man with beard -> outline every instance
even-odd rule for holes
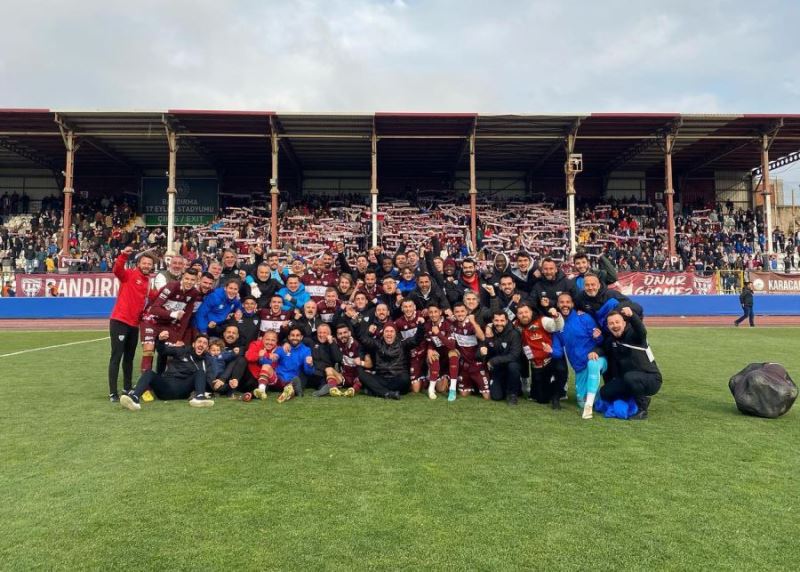
[[[290,323],[290,328],[298,328],[303,332],[304,338],[309,339],[315,335],[319,325],[323,323],[322,319],[317,315],[317,304],[310,300],[303,306],[302,312],[298,318],[295,312],[295,318]]]
[[[222,395],[231,395],[235,390],[246,391],[252,391],[257,385],[242,389],[240,382],[247,371],[247,362],[245,358],[246,347],[241,339],[237,326],[232,323],[224,327],[221,338],[224,344],[223,351],[229,351],[237,357],[229,362],[220,376],[216,379],[212,380],[211,387],[214,391]],[[253,381],[251,378],[250,384],[251,386]]]
[[[342,381],[341,386],[345,389],[342,391],[340,387],[331,388],[330,392],[331,396],[338,397],[352,397],[361,390],[361,383],[358,378],[358,368],[362,366],[362,356],[359,344],[354,338],[349,325],[345,323],[339,323],[336,327],[336,342],[342,357],[341,367]]]
[[[311,353],[311,348],[303,343],[303,333],[299,328],[291,327],[288,333],[287,342],[275,349],[275,353],[278,357],[278,366],[276,370],[277,380],[268,388],[282,390],[277,400],[280,404],[292,399],[296,395],[303,396],[303,384],[301,380],[301,375],[310,375],[314,373],[313,361]]]
[[[476,268],[476,262],[470,258],[466,258],[462,263],[461,274],[459,280],[459,284],[465,293],[471,291],[478,296],[482,307],[489,308],[489,297],[487,292],[482,286],[481,280]]]
[[[584,290],[575,296],[575,307],[592,315],[596,322],[601,325],[601,330],[606,322],[606,318],[612,310],[628,307],[641,318],[643,317],[643,310],[641,306],[615,290],[611,290],[602,285],[598,277],[590,272],[584,276]]]
[[[271,278],[280,284],[279,288],[284,285],[283,274],[284,268],[281,266],[279,253],[275,252],[269,252],[266,258],[270,273]]]
[[[523,375],[532,369],[531,399],[539,403],[550,403],[553,409],[560,409],[560,388],[552,363],[552,333],[563,329],[563,318],[555,308],[551,308],[548,315],[543,315],[533,309],[530,304],[525,303],[520,305],[517,311],[516,327],[520,330],[523,345],[522,350],[526,359],[523,369]]]
[[[446,297],[442,291],[435,287],[432,282],[430,274],[424,272],[419,274],[416,280],[416,287],[407,298],[415,303],[417,309],[421,311],[425,309],[433,303],[444,310],[449,311],[450,305]]]
[[[322,257],[312,260],[311,268],[301,279],[306,291],[314,302],[318,303],[324,299],[325,291],[327,287],[335,287],[337,280],[336,272],[326,270]]]
[[[150,291],[150,276],[156,261],[152,254],[143,253],[138,256],[135,269],[126,269],[125,266],[133,250],[129,245],[117,256],[112,271],[120,283],[118,296],[111,314],[109,327],[111,346],[111,353],[108,370],[109,401],[118,403],[118,376],[121,361],[123,372],[123,386],[126,393],[132,386],[133,359],[135,355],[142,312],[147,302]]]
[[[557,360],[566,355],[575,372],[576,400],[583,419],[591,419],[596,395],[600,385],[601,374],[607,370],[607,362],[605,358],[595,354],[591,360],[595,346],[602,345],[603,340],[601,331],[592,316],[579,310],[575,310],[572,296],[565,292],[560,295],[557,302],[558,310],[564,318],[564,327],[562,331],[553,333],[553,359]]]
[[[530,254],[524,250],[520,250],[516,255],[516,268],[512,268],[510,272],[517,286],[517,289],[523,293],[530,294],[533,288],[534,283],[539,276],[535,266],[531,262]]]
[[[253,265],[244,265],[238,263],[238,256],[235,250],[231,249],[227,249],[223,251],[221,276],[223,281],[232,277],[238,279],[240,270],[244,270],[248,274],[253,274]],[[262,246],[257,244],[254,249],[255,257],[255,266],[261,264],[263,257],[263,250]]]
[[[595,359],[605,355],[609,360],[612,379],[600,388],[600,395],[603,400],[610,403],[618,399],[627,399],[633,397],[639,410],[631,419],[642,420],[647,419],[651,396],[659,392],[662,382],[662,377],[647,339],[647,330],[639,317],[630,307],[624,307],[619,310],[612,310],[607,317],[607,327],[610,333],[602,347],[596,347],[589,359]]]
[[[383,291],[381,287],[377,282],[377,275],[374,270],[368,269],[364,274],[363,284],[356,291],[364,293],[369,303],[373,305],[377,304]]]
[[[457,302],[463,301],[464,288],[457,279],[457,266],[455,261],[451,258],[447,258],[443,263],[443,269],[441,273],[435,269],[435,265],[429,265],[429,272],[445,295],[448,301],[450,308]]]
[[[194,341],[191,347],[165,346],[170,333],[164,331],[159,334],[158,343],[158,351],[173,358],[163,376],[150,370],[143,373],[134,390],[120,397],[120,404],[133,412],[141,409],[141,395],[150,388],[160,400],[188,399],[193,391],[195,395],[190,401],[190,406],[201,408],[214,406],[214,401],[205,397],[206,386],[209,381],[210,359],[206,352],[208,347],[208,337],[201,334]]]
[[[270,300],[269,306],[261,309],[259,313],[260,323],[260,328],[262,332],[269,331],[274,331],[278,334],[281,341],[286,332],[294,313],[293,311],[284,311],[282,307],[284,302],[280,296],[274,295]]]
[[[313,373],[302,377],[304,389],[311,387],[316,390],[313,394],[314,397],[322,397],[329,394],[332,388],[338,387],[343,381],[342,374],[336,370],[336,366],[342,366],[342,355],[337,344],[331,333],[331,328],[329,324],[323,322],[318,328],[314,339],[304,341],[311,347],[312,355]]]
[[[273,276],[270,266],[265,263],[260,263],[255,270],[255,276],[249,274],[245,280],[249,287],[250,291],[249,295],[253,296],[256,300],[258,309],[266,307],[275,293],[283,287],[282,282],[277,281]]]
[[[345,246],[343,242],[340,241],[336,243],[335,247],[337,254],[336,261],[341,272],[350,274],[356,281],[360,280],[365,281],[365,276],[369,269],[369,262],[367,256],[363,254],[356,255],[356,264],[355,268],[351,267],[348,262],[345,253]]]
[[[573,258],[573,264],[576,274],[573,279],[576,294],[584,289],[584,281],[586,274],[590,272],[596,275],[602,285],[607,286],[617,281],[617,270],[612,261],[604,253],[599,256],[597,269],[591,269],[588,256],[585,252],[579,252]]]
[[[167,331],[170,335],[166,342],[173,345],[183,341],[194,310],[195,302],[202,299],[200,292],[194,288],[197,281],[197,272],[189,268],[178,281],[169,282],[160,289],[156,298],[150,305],[143,316],[140,326],[140,334],[142,345],[141,372],[148,371],[152,368],[157,332]],[[163,372],[166,363],[157,367],[159,373]]]
[[[381,338],[375,339],[368,332],[363,323],[358,326],[358,339],[364,349],[374,354],[374,374],[361,367],[358,376],[364,387],[368,388],[371,394],[378,397],[396,400],[400,399],[400,395],[408,393],[410,386],[410,380],[408,367],[407,352],[422,341],[424,333],[422,328],[418,329],[414,337],[402,340],[398,337],[396,327],[390,322],[385,325]]]
[[[172,256],[168,262],[168,268],[159,272],[155,277],[153,281],[153,288],[159,290],[165,286],[168,282],[174,282],[179,281],[186,267],[186,260],[180,255],[177,254]]]
[[[517,405],[519,395],[521,391],[521,380],[519,363],[522,355],[521,335],[510,323],[504,311],[496,311],[493,316],[492,323],[486,326],[484,344],[480,349],[480,355],[486,359],[486,366],[491,377],[490,392],[491,399],[497,401],[506,399],[509,405]]]
[[[394,323],[402,340],[404,340],[415,337],[418,330],[424,327],[420,324],[425,321],[422,312],[418,311],[416,306],[413,300],[407,299],[402,302],[402,314]],[[409,349],[409,370],[412,393],[418,393],[422,387],[423,379],[422,380],[423,368],[427,352],[427,346],[423,340],[420,344]]]
[[[548,257],[542,260],[539,269],[541,274],[534,284],[530,294],[540,302],[546,298],[554,307],[559,295],[563,292],[567,292],[573,295],[574,286],[572,282],[557,266],[556,262],[552,258]]]
[[[490,306],[493,312],[501,311],[506,314],[510,322],[516,319],[516,311],[520,304],[525,303],[531,303],[527,295],[517,290],[515,280],[509,275],[505,275],[500,278],[498,288],[488,284],[484,286],[490,297]]]

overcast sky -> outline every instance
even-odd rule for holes
[[[107,0],[35,1],[3,0],[0,33],[0,107],[44,107],[54,109],[245,109],[290,111],[447,111],[530,113],[621,111],[800,113],[799,41],[800,3],[789,1],[549,1],[425,1],[419,0],[355,1],[119,1]]]

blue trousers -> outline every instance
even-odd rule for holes
[[[599,389],[601,376],[607,369],[607,361],[605,357],[600,357],[596,360],[589,360],[585,369],[575,372],[576,378],[576,396],[579,406],[582,407],[585,402],[588,393],[597,393]]]

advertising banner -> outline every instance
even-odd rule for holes
[[[52,296],[65,297],[111,297],[117,295],[119,288],[119,282],[112,273],[88,273],[84,274],[61,275],[57,274],[19,274],[15,275],[17,297],[48,297]]]
[[[177,179],[176,184],[177,191],[175,221],[175,226],[198,226],[210,223],[216,215],[218,210],[218,180],[209,178],[199,178],[195,179]],[[142,181],[142,203],[143,215],[146,226],[165,226],[167,222],[167,193],[168,179],[145,177]]]
[[[687,295],[718,294],[715,276],[701,276],[694,273],[682,272],[650,273],[644,272],[619,272],[618,281],[609,287],[629,296],[634,295]]]
[[[749,272],[750,279],[753,284],[754,293],[789,294],[800,294],[800,274],[783,274],[771,272]]]

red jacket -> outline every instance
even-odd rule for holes
[[[121,253],[114,262],[113,273],[120,282],[119,293],[110,318],[134,327],[139,326],[142,314],[148,301],[148,297],[150,290],[150,282],[149,277],[141,272],[138,268],[130,269],[125,268],[128,257],[125,253]]]

